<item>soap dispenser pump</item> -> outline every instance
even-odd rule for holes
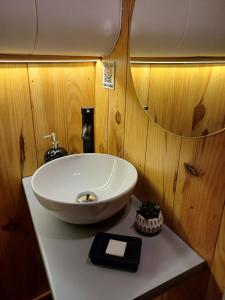
[[[45,138],[51,138],[52,140],[52,148],[51,148],[46,152],[44,157],[45,163],[46,163],[55,159],[68,155],[68,152],[63,148],[58,146],[58,141],[56,139],[56,134],[54,132],[49,135],[42,137]]]

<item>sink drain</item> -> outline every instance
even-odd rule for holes
[[[77,197],[76,201],[80,203],[86,203],[93,202],[97,201],[97,197],[95,193],[91,192],[82,192],[84,193],[80,193]]]

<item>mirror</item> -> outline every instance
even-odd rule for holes
[[[221,37],[225,35],[225,21],[222,17],[218,6],[215,18],[212,12],[215,8],[214,2],[206,0],[209,5],[202,10],[197,0],[196,8],[193,1],[190,9],[186,11],[183,4],[175,8],[175,0],[162,1],[142,0],[136,0],[132,17],[130,43],[130,64],[133,81],[137,96],[143,108],[153,120],[166,130],[182,136],[194,137],[205,136],[224,129],[225,125],[225,59],[219,59],[225,55],[225,39]],[[208,23],[204,15],[210,12],[214,19]],[[182,57],[192,56],[196,58],[182,59]],[[219,29],[216,38],[214,29]],[[196,24],[194,17],[199,18]]]

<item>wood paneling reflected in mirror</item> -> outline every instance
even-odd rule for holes
[[[130,58],[133,81],[136,92],[141,104],[150,117],[163,128],[178,135],[184,136],[197,137],[214,133],[225,128],[225,24],[224,13],[225,3],[219,0],[191,1],[186,0],[181,2],[176,0],[161,1],[145,0],[135,0],[130,31]],[[210,22],[207,21],[210,14]]]
[[[131,64],[131,68],[134,86],[138,97],[142,106],[146,111],[150,117],[162,127],[167,130],[176,134],[184,136],[190,136],[194,137],[203,136],[217,132],[225,127],[225,65],[182,64]]]

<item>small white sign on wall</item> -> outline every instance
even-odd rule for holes
[[[115,85],[115,61],[103,61],[103,87],[107,89],[114,89]]]

